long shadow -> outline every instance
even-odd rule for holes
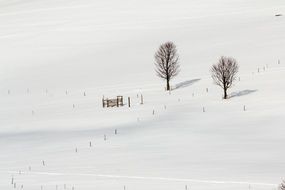
[[[234,92],[229,95],[229,98],[238,97],[250,94],[255,92],[258,90],[247,90],[249,89],[245,90]]]
[[[194,84],[195,83],[201,80],[202,79],[192,79],[194,80],[189,80],[182,82],[181,82],[177,84],[173,87],[173,90],[181,88],[184,88]]]

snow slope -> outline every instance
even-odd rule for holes
[[[283,87],[285,82],[284,50],[285,46],[285,17],[274,17],[275,13],[285,13],[285,2],[281,0],[230,0],[179,0],[148,0],[144,1],[128,0],[117,1],[113,0],[99,1],[84,0],[80,1],[70,0],[0,0],[0,148],[0,190],[17,189],[35,190],[74,189],[84,190],[99,189],[131,189],[135,190],[150,189],[187,189],[220,189],[274,189],[284,175],[285,162],[284,143],[284,121],[285,91]],[[154,74],[153,55],[159,45],[168,40],[174,41],[177,45],[181,60],[181,73],[171,84],[175,89],[169,94],[164,91],[164,83]],[[212,84],[209,72],[210,67],[222,55],[234,56],[240,63],[240,79],[231,91],[231,98],[225,101],[221,99],[221,90]],[[103,94],[106,98],[121,95],[132,98],[132,107],[102,109],[101,100]],[[140,94],[144,95],[144,104],[140,106]]]

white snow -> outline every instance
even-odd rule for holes
[[[285,0],[147,0],[143,1],[133,0],[80,0],[0,0],[0,190],[18,189],[33,190],[53,190],[57,189],[82,190],[100,189],[104,190],[123,189],[130,190],[161,189],[166,190],[181,189],[210,190],[275,189],[285,174],[284,134],[285,82],[285,21],[283,16],[275,17],[276,14],[285,14]],[[168,40],[174,41],[180,54],[181,74],[171,82],[176,89],[169,94],[163,90],[165,83],[155,76],[153,56],[159,45]],[[222,101],[222,90],[213,84],[209,72],[211,66],[222,55],[235,57],[240,65],[239,79],[230,91],[232,98]],[[102,109],[102,96],[113,97],[123,94],[125,103],[130,96],[132,103],[131,109],[127,107]],[[140,106],[140,95],[144,95],[144,104]],[[116,128],[119,134],[114,134]]]

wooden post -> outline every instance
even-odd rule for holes
[[[102,99],[102,103],[103,109],[105,107],[104,96]]]
[[[141,104],[143,104],[143,95],[141,93]]]
[[[131,105],[131,100],[129,96],[128,98],[128,107],[132,106]]]
[[[117,96],[117,107],[119,107],[119,96]]]

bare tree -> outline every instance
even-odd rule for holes
[[[285,190],[285,180],[283,180],[281,184],[279,186],[279,190]]]
[[[227,94],[227,90],[231,87],[232,87],[234,80],[235,82],[237,72],[238,72],[239,67],[237,62],[234,58],[222,56],[217,64],[214,64],[211,69],[212,77],[214,83],[222,88],[224,92],[224,99],[227,99],[228,95]]]
[[[167,42],[163,44],[159,46],[159,48],[155,54],[155,60],[156,72],[157,76],[165,80],[166,80],[166,87],[167,91],[170,90],[170,80],[176,76],[177,76],[180,70],[179,69],[179,56],[177,52],[176,45],[172,42]]]

